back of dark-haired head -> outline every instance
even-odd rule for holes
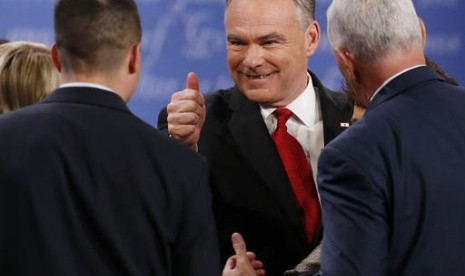
[[[83,72],[91,70],[109,72],[116,67],[123,61],[124,55],[130,47],[136,43],[140,42],[142,33],[139,13],[136,4],[133,0],[58,0],[55,5],[54,17],[55,35],[56,44],[59,51],[63,72]]]

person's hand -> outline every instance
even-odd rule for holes
[[[197,75],[191,71],[187,76],[186,83],[186,89],[174,93],[171,98],[171,102],[167,106],[167,111],[168,115],[167,119],[168,125],[168,131],[170,136],[185,143],[191,148],[195,149],[200,136],[200,134],[205,118],[206,112],[204,96],[199,92],[199,81]]]
[[[227,261],[223,270],[222,276],[265,276],[265,271],[263,268],[263,263],[256,259],[256,255],[252,252],[246,252],[246,246],[245,241],[239,233],[234,233],[231,238],[233,247],[236,255],[230,257]]]

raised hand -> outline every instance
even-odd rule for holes
[[[236,255],[230,257],[227,261],[223,270],[222,276],[265,276],[265,271],[263,268],[263,263],[256,259],[256,255],[252,252],[247,252],[246,247],[245,241],[239,233],[234,233],[231,238],[233,247]]]
[[[167,119],[168,125],[168,131],[171,137],[182,141],[194,149],[196,147],[205,118],[206,112],[204,96],[199,92],[199,81],[197,75],[191,71],[187,76],[186,83],[186,87],[184,90],[176,92],[171,96],[171,101],[167,107],[167,111],[168,115]]]

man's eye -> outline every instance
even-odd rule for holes
[[[230,45],[237,46],[242,45],[244,44],[239,41],[228,41],[228,44]]]
[[[263,41],[262,45],[273,45],[277,43],[279,43],[275,40],[268,40],[264,42]]]

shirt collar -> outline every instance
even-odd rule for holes
[[[65,83],[59,86],[60,88],[73,87],[88,87],[95,88],[108,91],[111,92],[116,93],[115,91],[110,88],[106,86],[94,83],[84,82],[68,82],[70,83]]]
[[[308,78],[308,82],[307,86],[303,92],[292,102],[285,107],[292,111],[295,116],[304,124],[309,127],[313,126],[318,119],[316,116],[317,112],[315,112],[316,99],[316,95],[313,84],[311,76],[307,73]],[[274,107],[266,107],[260,106],[263,117],[266,118],[271,115],[277,109]]]

